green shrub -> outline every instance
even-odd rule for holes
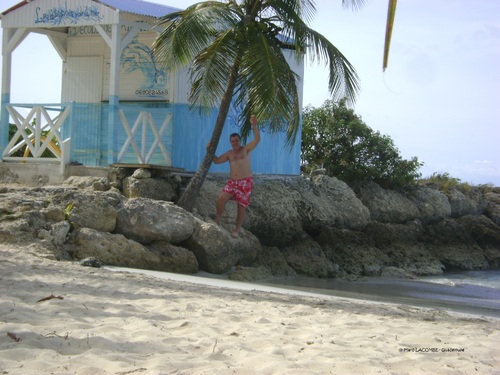
[[[415,156],[409,160],[403,159],[391,138],[374,131],[363,122],[352,110],[347,108],[344,100],[336,103],[327,99],[321,108],[307,107],[303,110],[301,158],[302,162],[302,168],[306,173],[318,168],[325,168],[328,175],[336,177],[348,183],[367,181],[373,181],[384,187],[394,188],[399,187],[415,182],[421,175],[418,170],[422,165]]]
[[[475,186],[471,184],[466,182],[462,182],[459,178],[452,177],[449,173],[439,173],[435,172],[430,176],[419,180],[418,183],[422,185],[430,185],[435,188],[445,193],[449,193],[451,189],[455,188],[464,193],[468,193],[474,189],[478,189],[483,193],[491,192],[494,188],[492,184],[483,184]]]

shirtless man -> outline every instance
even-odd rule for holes
[[[237,238],[245,217],[246,209],[250,203],[250,196],[253,186],[253,179],[251,169],[251,163],[250,154],[260,141],[260,134],[258,129],[256,116],[252,115],[250,119],[254,136],[254,139],[246,145],[242,147],[240,135],[236,133],[231,134],[230,141],[232,149],[218,157],[214,156],[213,163],[220,164],[229,161],[230,165],[230,178],[218,197],[216,204],[216,209],[215,222],[219,225],[227,202],[232,199],[236,201],[237,205],[237,214],[236,225],[231,235]]]

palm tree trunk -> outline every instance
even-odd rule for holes
[[[222,99],[214,129],[210,141],[210,145],[204,158],[198,169],[188,184],[177,203],[177,205],[190,212],[192,212],[196,199],[203,184],[214,157],[222,132],[231,104],[239,68],[239,58],[237,58],[235,63],[232,68],[227,85],[226,91]]]

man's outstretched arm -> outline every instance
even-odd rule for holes
[[[255,115],[251,115],[250,120],[250,124],[251,122],[254,137],[253,140],[246,145],[248,152],[250,152],[257,146],[261,139],[260,134],[258,127],[258,123],[257,119]]]
[[[218,164],[220,164],[228,161],[229,159],[227,152],[222,155],[218,157],[219,156],[214,155],[213,162],[213,163]],[[210,142],[206,145],[207,152],[210,145]]]

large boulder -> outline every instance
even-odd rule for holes
[[[80,228],[73,232],[70,240],[66,246],[66,250],[77,260],[93,257],[99,260],[106,265],[144,269],[158,270],[163,271],[161,267],[162,263],[158,255],[147,250],[143,245],[120,234],[114,234],[103,232],[88,228]]]
[[[416,206],[420,213],[419,219],[426,223],[434,223],[451,217],[451,206],[447,197],[443,192],[423,186],[423,187],[414,188],[409,193],[409,198]]]
[[[472,237],[473,241],[483,248],[493,248],[500,251],[500,228],[487,217],[483,215],[465,215],[465,216],[458,218],[457,221],[462,230],[467,233]]]
[[[50,230],[42,230],[44,229],[38,231],[38,238],[47,240],[52,242],[54,246],[59,246],[63,245],[66,241],[68,237],[70,230],[70,225],[68,221],[61,221],[50,225]]]
[[[126,200],[117,211],[117,218],[115,232],[126,236],[142,244],[149,244],[155,241],[166,241],[175,244],[177,244],[187,239],[195,231],[195,219],[190,213],[170,202],[161,201],[145,198],[136,198]]]
[[[147,249],[154,254],[157,254],[162,263],[161,267],[164,271],[187,274],[196,273],[198,270],[198,263],[194,253],[182,247],[173,245],[165,241],[158,241],[146,246]]]
[[[148,172],[147,170],[139,169],[132,176],[124,178],[122,182],[122,190],[125,197],[130,198],[148,198],[157,200],[174,201],[178,198],[174,187],[167,179],[161,178],[155,178],[145,177],[144,173]],[[143,173],[139,173],[138,171],[143,171]]]
[[[306,180],[301,179],[294,185],[298,192],[297,206],[305,231],[313,235],[319,233],[326,228],[333,227],[344,229],[361,230],[367,225],[370,220],[370,212],[347,184],[337,178],[324,175],[317,175],[310,182]]]
[[[256,259],[255,264],[259,266],[263,266],[270,271],[271,275],[276,276],[296,276],[295,270],[288,264],[284,255],[277,247],[263,247],[261,251]]]
[[[227,272],[235,265],[251,265],[261,250],[261,245],[256,237],[246,230],[242,229],[238,238],[232,238],[230,232],[219,226],[214,223],[200,221],[193,233],[182,245],[194,253],[198,262],[200,269],[215,274],[222,274]]]
[[[347,184],[335,178],[324,176],[318,176],[312,181],[303,178],[257,179],[248,214],[249,220],[244,227],[256,235],[264,246],[275,246],[280,247],[287,246],[301,239],[304,231],[312,236],[316,235],[326,228],[333,226],[340,228],[360,229],[366,226],[370,219],[370,214],[368,210],[356,196]]]
[[[64,211],[57,207],[52,206],[50,201],[53,191],[40,188],[32,189],[18,188],[12,189],[4,188],[1,193],[0,206],[0,242],[17,243],[21,243],[31,241],[38,237],[38,232],[42,230],[46,232],[51,230],[51,225],[65,220]]]
[[[297,201],[301,198],[297,191],[289,186],[283,179],[267,180],[261,180],[257,179],[255,183],[250,207],[246,210],[248,219],[244,226],[244,228],[253,233],[260,241],[265,246],[283,246],[288,244],[299,238],[302,232],[302,220],[297,209]]]
[[[487,217],[491,219],[496,225],[500,226],[500,188],[496,188],[489,192],[484,195],[486,206],[484,213]]]
[[[447,219],[426,227],[425,238],[426,247],[431,254],[445,265],[447,270],[463,270],[486,269],[490,266],[486,254],[494,259],[489,260],[493,263],[498,262],[500,243],[500,227],[497,226],[484,216],[478,216],[468,215],[456,220],[451,219]]]
[[[154,270],[166,272],[187,273],[194,273],[198,271],[198,263],[193,253],[184,248],[176,246],[164,241],[155,242],[147,246],[145,246],[120,234],[112,234],[87,228],[80,228],[73,232],[70,239],[64,246],[67,252],[75,259],[79,260],[91,257],[97,259],[102,263],[106,265],[144,269]]]
[[[76,190],[66,190],[55,195],[52,202],[53,205],[66,211],[69,221],[74,228],[90,228],[105,232],[113,232],[115,228],[117,216],[116,209],[122,201],[123,197],[115,191],[102,192],[98,191]]]
[[[451,217],[460,217],[466,215],[479,215],[483,213],[488,203],[483,199],[483,195],[476,189],[472,188],[469,192],[465,193],[461,191],[457,188],[451,188],[447,193],[451,208]]]
[[[226,180],[225,178],[217,176],[207,176],[200,190],[200,192],[194,204],[193,214],[197,215],[203,219],[208,219],[211,215],[215,213],[215,207],[216,201],[221,191],[225,184]],[[231,223],[234,224],[236,216],[235,207],[230,207],[230,203],[229,201],[222,219],[222,223],[227,224]]]
[[[326,256],[330,261],[339,266],[341,271],[346,275],[362,276],[375,276],[379,275],[382,268],[389,263],[389,258],[375,246],[371,237],[364,232],[331,227],[323,231],[320,236],[316,239],[321,246]]]
[[[297,273],[313,277],[325,278],[337,276],[339,269],[338,265],[334,264],[326,257],[318,243],[305,236],[301,241],[285,247],[281,249],[285,257],[286,261]]]
[[[70,188],[83,189],[97,191],[106,191],[110,190],[109,180],[106,178],[91,176],[69,176],[62,184],[62,186]]]
[[[357,195],[366,207],[369,209],[372,220],[384,223],[404,223],[418,218],[420,214],[415,204],[403,195],[397,191],[384,189],[374,182],[365,184],[357,190]]]

